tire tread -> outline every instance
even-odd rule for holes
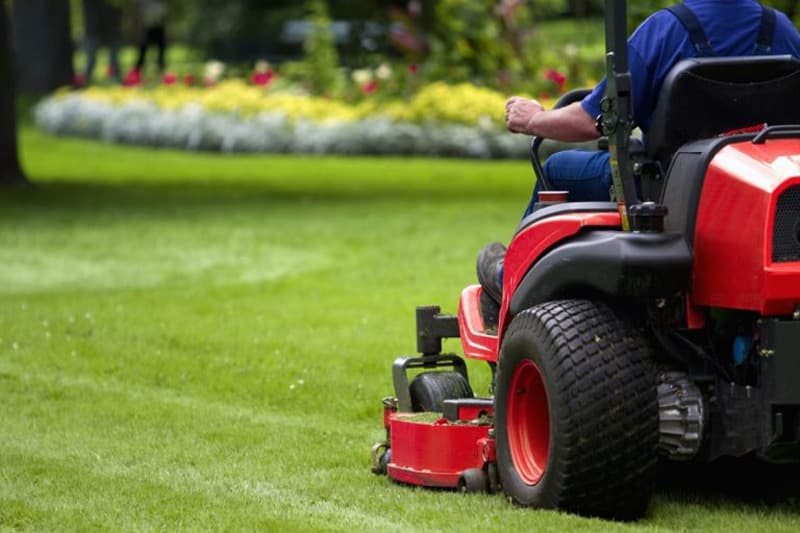
[[[524,495],[508,494],[517,503],[557,508],[584,515],[623,519],[638,518],[645,513],[654,486],[658,435],[658,413],[655,376],[650,349],[641,333],[630,326],[606,304],[582,300],[564,300],[544,303],[522,312],[514,318],[504,338],[511,344],[536,336],[543,351],[552,355],[545,358],[543,372],[550,397],[561,399],[550,404],[552,432],[554,418],[558,418],[560,431],[551,434],[551,447],[559,447],[559,453],[551,455],[548,471],[552,469],[547,491],[534,502],[525,501]],[[498,370],[498,383],[509,379],[514,365],[504,365],[503,349]]]

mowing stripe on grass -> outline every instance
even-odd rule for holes
[[[316,251],[270,244],[258,238],[248,242],[231,237],[223,241],[195,242],[180,238],[180,232],[161,229],[159,238],[149,241],[147,246],[129,247],[122,228],[112,229],[105,226],[102,231],[113,245],[101,251],[92,248],[92,229],[87,228],[80,236],[66,240],[60,232],[41,242],[27,242],[18,246],[0,248],[0,293],[25,293],[69,289],[92,290],[134,288],[147,288],[166,285],[187,287],[199,283],[216,286],[237,283],[252,283],[275,280],[290,275],[295,275],[323,268],[331,262],[327,255]],[[191,227],[184,227],[184,231],[191,232]],[[157,231],[155,227],[149,227],[153,232]]]
[[[31,372],[29,368],[0,361],[0,380],[14,378],[23,384],[45,386],[55,389],[76,389],[99,397],[106,401],[112,400],[111,396],[123,397],[127,403],[145,403],[172,408],[177,407],[215,417],[265,428],[271,426],[316,431],[323,431],[349,437],[363,438],[366,432],[374,432],[375,424],[351,422],[337,426],[331,431],[330,419],[313,414],[291,415],[274,411],[258,411],[244,406],[205,400],[164,388],[125,384],[113,376],[93,377],[82,375],[75,375],[62,371],[53,371],[41,369]]]
[[[95,379],[58,373],[31,373],[3,364],[1,372],[7,385],[16,379],[16,387],[23,398],[45,398],[46,405],[34,405],[4,413],[4,438],[0,445],[0,470],[7,481],[16,465],[27,463],[49,465],[44,470],[88,482],[86,477],[97,478],[99,485],[122,485],[133,495],[138,493],[137,486],[157,486],[177,495],[196,495],[216,506],[251,507],[248,502],[262,506],[300,528],[324,529],[331,519],[371,530],[409,530],[411,524],[363,509],[334,496],[329,500],[316,488],[297,486],[295,477],[301,474],[304,466],[293,459],[303,442],[312,443],[317,435],[325,435],[329,442],[339,442],[350,458],[307,465],[309,479],[322,486],[336,486],[342,479],[369,476],[365,448],[357,453],[365,458],[360,474],[349,469],[343,472],[336,465],[352,461],[354,437],[346,438],[310,417],[255,413],[249,409],[218,404],[180,396],[168,391],[126,386],[114,381],[103,383]],[[49,503],[41,510],[58,512],[60,499],[68,507],[76,505],[73,495],[67,490],[51,486],[47,490]],[[248,445],[227,449],[225,436],[214,433],[235,422],[239,436],[249,434]],[[174,419],[168,427],[152,426],[147,421],[154,411]],[[3,499],[16,500],[21,486],[4,481]],[[86,404],[101,406],[89,420],[79,414]],[[363,438],[363,427],[344,425],[347,433]],[[263,463],[257,471],[252,470],[254,455],[262,457]],[[41,486],[29,487],[25,491],[36,500]],[[145,416],[144,423],[130,423],[139,415]],[[128,449],[127,444],[138,444],[138,451]]]
[[[222,505],[245,509],[259,515],[258,509],[248,504],[257,504],[265,509],[279,509],[278,518],[283,523],[293,523],[300,529],[325,529],[331,525],[331,519],[347,523],[349,527],[362,527],[369,531],[409,531],[415,528],[409,521],[392,519],[351,505],[310,497],[302,490],[283,488],[267,481],[212,475],[195,468],[185,468],[166,463],[150,463],[130,466],[114,460],[93,460],[64,442],[52,447],[42,447],[39,440],[22,441],[12,434],[15,444],[0,444],[3,458],[0,463],[16,464],[35,463],[43,470],[64,474],[65,469],[73,478],[82,478],[83,483],[125,487],[132,493],[131,485],[156,487],[160,490],[165,489],[179,498],[187,496],[199,497],[209,505]],[[48,491],[48,499],[40,499],[39,491],[32,487],[23,495],[27,504],[47,513],[59,513],[65,510],[80,510],[91,515],[93,510],[89,502],[75,498],[74,494]],[[0,482],[1,499],[16,499],[18,488],[15,484],[4,487],[10,476],[6,472]],[[127,501],[128,505],[135,505],[135,501]],[[120,503],[128,499],[123,497]]]

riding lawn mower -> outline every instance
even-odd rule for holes
[[[382,401],[387,439],[372,446],[373,470],[403,484],[505,493],[515,504],[616,519],[643,517],[655,486],[657,462],[709,463],[724,457],[754,457],[769,462],[800,462],[800,93],[800,61],[787,56],[683,59],[665,79],[645,144],[632,137],[631,82],[627,59],[626,1],[606,0],[607,87],[600,124],[611,155],[615,202],[568,202],[565,193],[550,191],[537,153],[543,139],[533,138],[531,153],[536,177],[545,190],[534,212],[521,221],[505,255],[499,316],[491,320],[482,313],[480,284],[462,290],[457,316],[443,314],[437,306],[417,308],[417,356],[398,358],[393,365],[394,395]],[[493,383],[488,397],[474,395],[463,358],[442,352],[442,339],[460,337],[465,357],[489,363]],[[587,92],[568,93],[557,105],[567,105]]]

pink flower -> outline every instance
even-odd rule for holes
[[[559,92],[563,92],[567,80],[567,76],[553,69],[548,69],[545,73],[545,78],[554,82],[557,84]]]
[[[194,75],[190,74],[185,74],[183,77],[183,81],[184,85],[190,87],[195,85],[196,81]]]
[[[265,87],[271,83],[275,76],[273,70],[268,70],[264,71],[255,71],[251,77],[251,83],[255,85]]]
[[[169,72],[171,73],[166,73],[163,77],[162,82],[166,85],[170,86],[175,84],[177,81],[177,76],[173,73]]]
[[[374,93],[379,87],[379,82],[376,80],[372,80],[360,86],[362,91],[366,95],[370,95]]]
[[[133,69],[126,75],[123,81],[123,86],[130,87],[136,86],[141,84],[142,80],[141,73],[139,69]]]

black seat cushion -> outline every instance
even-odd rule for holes
[[[680,146],[690,141],[712,137],[728,131],[766,123],[770,125],[787,124],[800,124],[800,61],[790,56],[758,56],[752,57],[688,59],[680,62],[671,70],[664,82],[647,136],[647,153],[666,167],[671,157]]]

